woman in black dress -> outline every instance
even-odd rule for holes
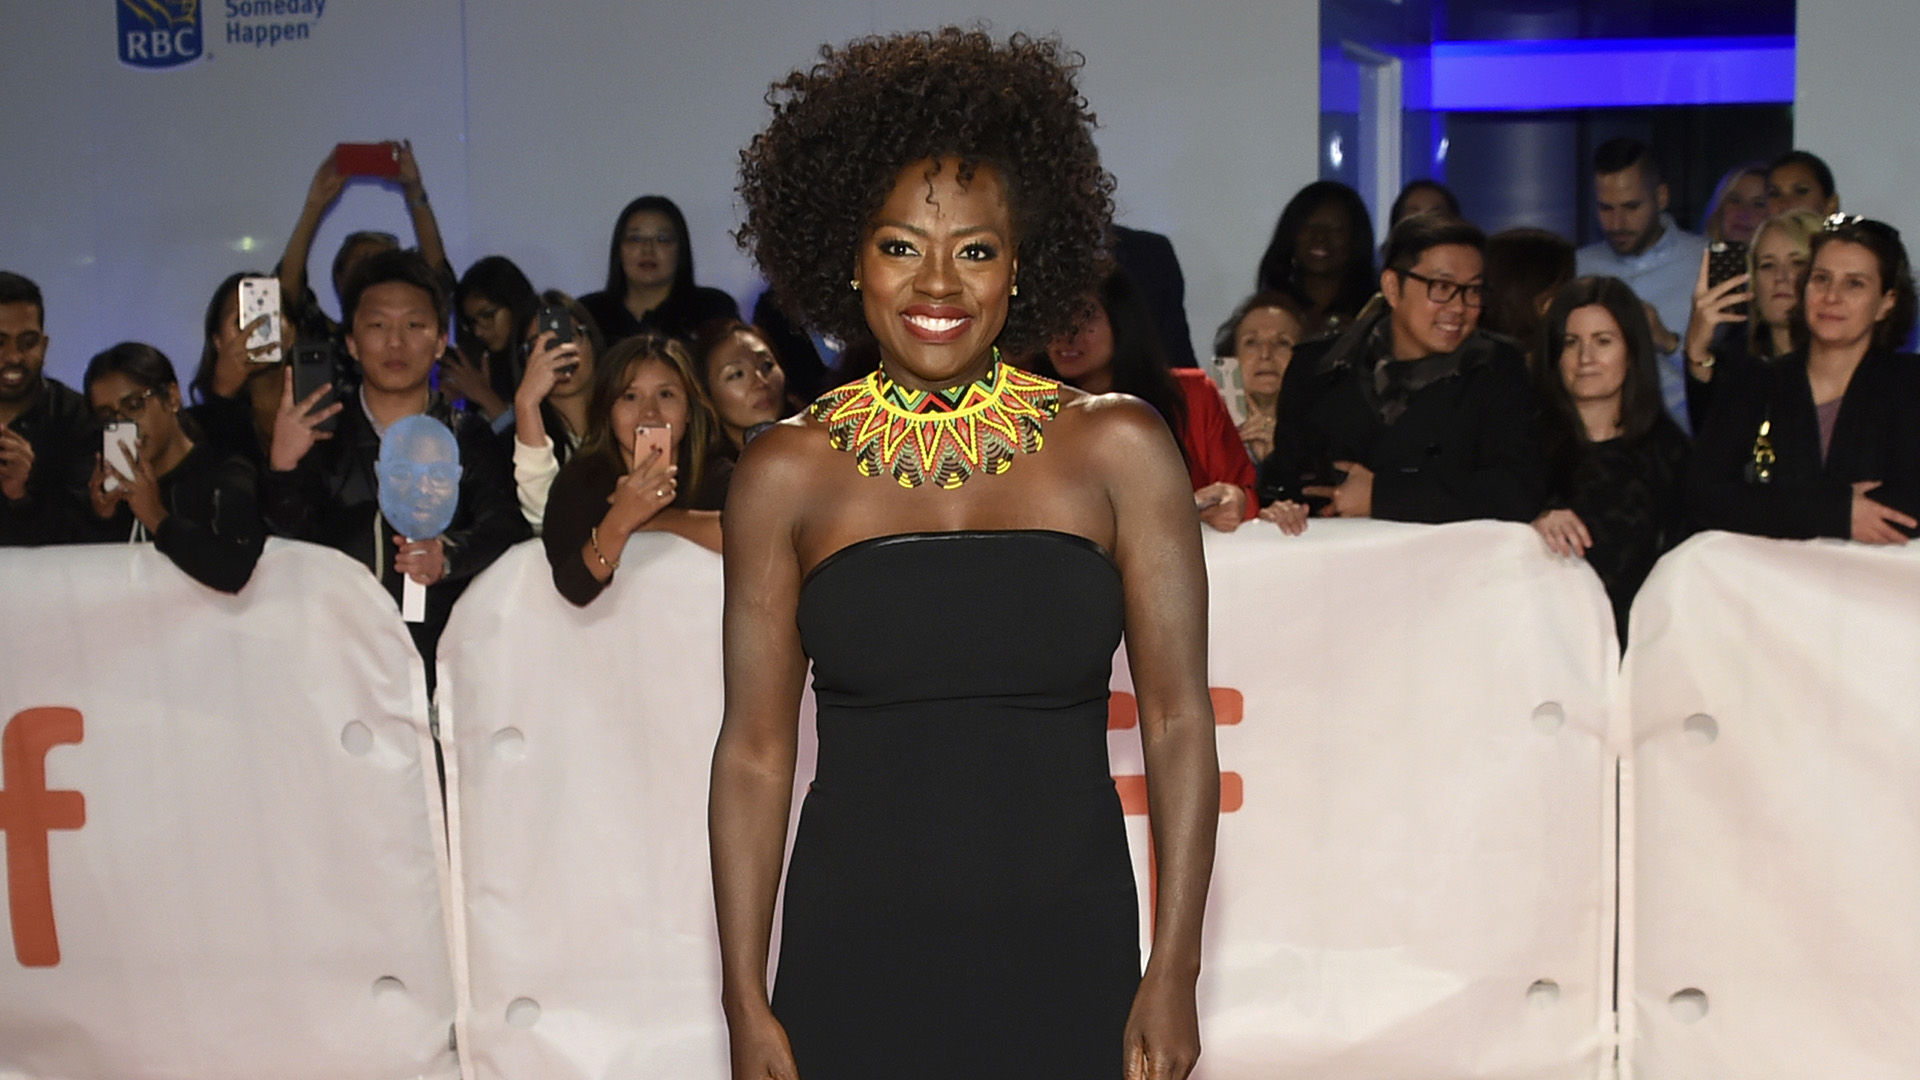
[[[1916,304],[1911,267],[1897,231],[1879,221],[1835,215],[1812,240],[1809,269],[1794,327],[1796,351],[1717,384],[1714,413],[1698,438],[1687,484],[1696,526],[1782,538],[1837,537],[1869,543],[1902,544],[1914,534],[1920,510],[1920,359],[1893,351],[1913,332]]]
[[[1167,426],[1142,402],[1119,395],[1089,395],[1001,363],[994,344],[1030,351],[1073,325],[1104,270],[1112,181],[1100,166],[1071,56],[1054,41],[948,31],[857,40],[774,86],[774,121],[742,154],[743,239],[783,303],[822,331],[875,346],[880,369],[761,434],[742,451],[726,513],[726,712],[715,755],[709,813],[726,1006],[735,1078],[987,1077],[1045,1080],[1186,1077],[1199,1051],[1195,988],[1219,794],[1205,672],[1206,580],[1190,483]],[[1136,901],[1122,819],[1105,755],[1109,660],[1123,633],[1140,705],[1158,876],[1152,956],[1141,975]],[[770,1004],[765,976],[797,751],[797,712],[810,659],[817,702],[818,762],[788,866],[778,975]]]
[[[1680,497],[1689,447],[1686,437],[1662,408],[1656,352],[1642,302],[1624,282],[1612,277],[1582,277],[1560,288],[1550,305],[1537,351],[1542,358],[1541,382],[1551,474],[1547,509],[1532,522],[1556,554],[1585,558],[1600,577],[1613,607],[1617,632],[1624,643],[1631,600],[1659,557],[1678,540],[1681,528]]]

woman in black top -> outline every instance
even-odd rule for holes
[[[256,501],[254,468],[240,456],[224,455],[194,439],[182,421],[180,392],[171,362],[153,346],[130,342],[117,345],[91,359],[84,376],[85,396],[101,423],[129,422],[138,426],[135,460],[108,461],[99,454],[89,488],[95,519],[92,538],[101,541],[149,540],[188,575],[219,592],[237,593],[247,582],[264,544],[264,531]]]
[[[1379,287],[1373,260],[1373,229],[1367,207],[1357,192],[1338,181],[1322,180],[1306,185],[1285,207],[1258,268],[1257,287],[1262,290],[1291,291],[1310,300],[1303,319],[1306,339],[1316,339],[1345,329]]]
[[[1914,329],[1916,303],[1911,267],[1897,231],[1881,222],[1837,215],[1812,239],[1810,267],[1794,327],[1795,353],[1754,367],[1716,390],[1716,409],[1698,440],[1687,486],[1696,526],[1784,538],[1839,537],[1869,543],[1901,544],[1914,534],[1920,507],[1920,360],[1893,351]]]
[[[1562,287],[1553,297],[1537,349],[1542,359],[1540,382],[1551,473],[1547,509],[1532,522],[1556,554],[1586,558],[1601,579],[1614,609],[1616,629],[1624,643],[1631,600],[1661,554],[1677,540],[1681,528],[1680,495],[1688,450],[1687,438],[1663,410],[1655,349],[1642,302],[1624,282],[1612,277],[1582,277]]]
[[[733,462],[719,453],[718,427],[686,351],[676,340],[647,333],[616,345],[598,365],[590,403],[587,440],[554,480],[546,504],[542,536],[557,589],[571,602],[582,607],[598,596],[612,578],[631,533],[645,530],[670,531],[718,552],[720,548],[720,510],[724,505]],[[668,428],[668,454],[640,443],[638,428]]]
[[[454,287],[455,345],[441,360],[439,386],[444,393],[465,400],[470,408],[478,410],[489,423],[495,423],[512,404],[522,372],[519,330],[532,319],[541,301],[523,271],[507,257],[494,255],[476,261]]]
[[[700,325],[715,318],[738,318],[738,306],[731,296],[719,290],[696,285],[686,220],[673,201],[657,194],[634,199],[619,214],[610,244],[605,290],[579,298],[610,345],[645,331],[687,340]]]
[[[268,317],[263,315],[242,326],[238,318],[238,287],[244,278],[267,276],[253,270],[230,274],[217,287],[205,311],[202,355],[188,388],[194,403],[184,411],[198,425],[201,440],[220,456],[239,455],[257,466],[263,460],[279,398],[281,361],[265,362],[259,359],[278,347],[283,357],[294,346],[295,328],[291,320],[282,319],[280,344],[248,347],[247,341]]]
[[[1687,405],[1692,431],[1702,432],[1710,416],[1716,372],[1725,378],[1736,378],[1755,361],[1781,357],[1793,351],[1792,326],[1801,301],[1812,237],[1821,230],[1822,220],[1808,210],[1790,210],[1766,220],[1755,230],[1747,256],[1747,272],[1711,286],[1708,282],[1709,255],[1704,254],[1693,294],[1693,307],[1684,341]]]

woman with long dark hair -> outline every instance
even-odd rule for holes
[[[514,422],[509,438],[517,496],[523,515],[537,534],[543,530],[545,509],[554,477],[587,439],[590,427],[591,397],[597,365],[606,348],[594,322],[577,300],[555,289],[540,294],[540,302],[563,309],[572,326],[568,341],[558,341],[558,333],[540,328],[536,312],[530,312],[516,333],[526,358],[514,401]]]
[[[1681,493],[1688,448],[1686,437],[1664,411],[1659,383],[1658,358],[1643,304],[1629,286],[1613,277],[1581,277],[1558,290],[1548,309],[1537,351],[1545,417],[1543,427],[1551,470],[1546,508],[1532,524],[1558,555],[1587,558],[1606,588],[1623,643],[1632,599],[1659,556],[1677,540],[1681,531]]]
[[[1168,364],[1144,298],[1124,270],[1116,270],[1101,284],[1093,307],[1073,334],[1056,336],[1033,360],[1034,371],[1093,394],[1122,393],[1142,399],[1158,412],[1175,435],[1188,470],[1201,520],[1219,531],[1232,531],[1257,511],[1254,467],[1219,391],[1207,375],[1195,368],[1174,369]]]
[[[573,604],[584,606],[602,593],[618,568],[627,539],[636,531],[667,531],[717,551],[721,543],[719,512],[725,503],[732,463],[718,452],[717,426],[683,345],[659,334],[642,334],[613,347],[598,365],[589,406],[587,439],[552,482],[545,509],[542,536],[557,589]],[[642,431],[664,431],[663,446],[642,442]]]
[[[172,364],[157,348],[127,341],[94,356],[84,372],[84,393],[95,416],[103,424],[119,423],[134,425],[133,455],[114,460],[98,454],[88,490],[95,519],[90,534],[101,541],[149,541],[187,574],[212,589],[235,594],[245,585],[264,545],[265,532],[258,509],[253,466],[237,455],[224,454],[195,437],[192,421],[183,416],[180,391]]]
[[[269,317],[263,314],[243,326],[239,321],[238,287],[243,278],[266,276],[254,271],[240,271],[223,279],[208,302],[203,319],[203,349],[189,388],[193,403],[184,410],[198,425],[203,437],[223,456],[234,453],[256,464],[262,461],[279,403],[281,361],[263,362],[262,357],[277,347],[269,343],[250,347],[247,340]],[[293,347],[296,328],[291,320],[282,318],[282,357]]]
[[[1903,544],[1915,533],[1920,507],[1920,359],[1895,351],[1914,330],[1916,304],[1912,268],[1897,230],[1879,221],[1835,214],[1813,238],[1800,308],[1794,319],[1795,352],[1716,385],[1714,410],[1698,441],[1687,485],[1696,526],[1784,538],[1836,537],[1877,544]]]
[[[1311,307],[1304,313],[1305,333],[1312,340],[1338,331],[1347,326],[1379,288],[1373,260],[1373,228],[1367,206],[1355,190],[1337,181],[1323,180],[1306,185],[1290,200],[1277,221],[1273,236],[1259,264],[1257,288],[1294,292],[1307,298]]]
[[[534,287],[519,267],[506,257],[495,255],[479,259],[461,278],[454,289],[455,345],[441,360],[440,386],[449,396],[463,399],[492,423],[510,408],[521,373],[518,330],[530,320],[538,303]]]
[[[686,341],[700,325],[714,318],[738,318],[738,305],[731,296],[719,290],[697,285],[686,218],[674,201],[659,195],[646,195],[629,202],[619,213],[609,246],[607,275],[604,289],[579,298],[610,346],[637,334],[650,331]]]

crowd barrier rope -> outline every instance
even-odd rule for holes
[[[1707,535],[1668,557],[1643,592],[1623,668],[1603,591],[1584,563],[1553,557],[1527,527],[1485,522],[1434,527],[1329,520],[1292,539],[1260,526],[1208,537],[1210,671],[1222,770],[1222,813],[1200,992],[1204,1080],[1300,1075],[1377,1080],[1807,1075],[1913,1076],[1918,932],[1901,915],[1920,878],[1919,738],[1920,562],[1905,553]],[[391,600],[358,565],[326,549],[274,541],[240,597],[210,593],[145,546],[0,552],[0,619],[14,629],[0,683],[5,769],[0,808],[13,950],[0,957],[0,1080],[148,1077],[723,1078],[727,1075],[705,828],[707,771],[721,708],[720,558],[675,538],[643,534],[630,542],[614,585],[585,610],[559,598],[539,544],[517,546],[469,587],[440,642],[438,708],[449,812],[440,818],[421,668]],[[1151,875],[1138,732],[1124,648],[1116,658],[1108,738],[1143,896]],[[806,698],[797,792],[811,775],[811,697]],[[1623,1002],[1613,1009],[1617,921]]]

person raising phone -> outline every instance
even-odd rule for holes
[[[718,454],[718,426],[683,345],[662,335],[647,333],[629,338],[612,348],[597,366],[589,407],[587,439],[552,482],[544,517],[543,539],[557,589],[569,602],[585,607],[605,589],[619,566],[627,539],[638,530],[669,531],[717,552],[721,546],[720,516],[731,474],[731,462]]]

